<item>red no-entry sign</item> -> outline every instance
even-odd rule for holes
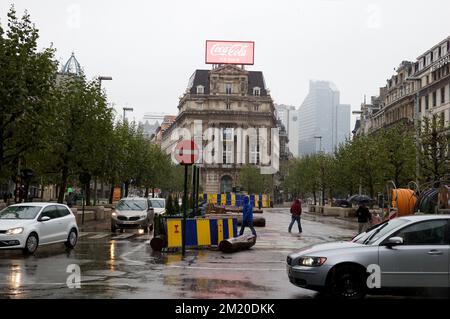
[[[191,140],[183,140],[179,142],[178,142],[175,148],[175,158],[178,162],[179,164],[184,165],[192,165],[198,160],[199,154],[199,150],[195,142]]]

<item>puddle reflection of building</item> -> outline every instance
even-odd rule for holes
[[[19,265],[12,265],[11,270],[9,278],[10,290],[13,295],[17,295],[21,292],[20,288],[22,283],[22,267]]]

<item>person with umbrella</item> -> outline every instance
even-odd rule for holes
[[[370,221],[372,220],[372,216],[364,201],[363,201],[359,203],[359,206],[356,212],[356,216],[358,219],[358,229],[359,233],[365,232],[367,229]]]

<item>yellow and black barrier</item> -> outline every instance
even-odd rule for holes
[[[217,216],[217,217],[200,218],[188,218],[186,221],[186,247],[201,247],[218,246],[222,240],[236,237],[238,235],[237,230],[237,218]],[[183,233],[182,226],[183,218],[164,218],[164,226],[165,230],[163,248],[182,248],[182,239]]]
[[[267,194],[254,194],[246,195],[230,193],[210,194],[205,193],[200,195],[203,199],[205,201],[212,204],[222,206],[243,206],[244,197],[249,195],[250,202],[253,207],[259,207],[261,203],[261,208],[266,208],[270,207],[271,197]]]

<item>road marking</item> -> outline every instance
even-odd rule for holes
[[[132,234],[128,233],[130,234],[122,234],[111,238],[114,240],[117,239],[125,239],[133,236],[136,234]]]
[[[176,268],[189,269],[210,270],[218,270],[222,271],[224,270],[243,271],[286,271],[286,268],[230,268],[209,267],[191,266],[184,266],[168,265],[165,267],[170,268]]]
[[[104,238],[110,236],[110,234],[108,233],[105,233],[101,234],[95,235],[91,237],[88,238],[91,239],[99,239]]]
[[[90,232],[80,232],[78,237],[80,238],[84,236],[86,236],[92,233]]]
[[[146,246],[145,242],[144,244],[141,244],[135,248],[130,251],[123,254],[119,256],[119,258],[126,261],[126,262],[133,263],[139,265],[146,265],[146,263],[142,261],[138,261],[127,258],[128,255],[132,254],[137,251],[141,249]]]

